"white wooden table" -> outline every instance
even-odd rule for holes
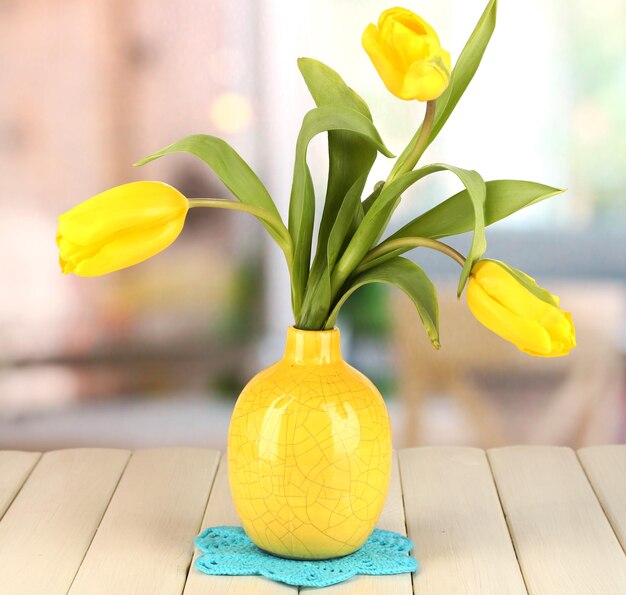
[[[415,593],[451,595],[562,594],[625,595],[626,587],[626,445],[588,448],[576,452],[562,447],[511,447],[487,451],[455,447],[430,447],[401,450],[395,460],[390,495],[378,526],[410,535],[421,567],[418,573],[384,577],[361,576],[319,592],[394,595]],[[70,594],[74,595],[275,594],[297,593],[297,589],[258,577],[209,577],[192,568],[193,538],[206,526],[239,524],[230,499],[224,460],[216,450],[169,448],[135,451],[96,449],[81,449],[36,453],[0,451],[0,594],[5,595]]]

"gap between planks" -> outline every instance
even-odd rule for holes
[[[518,446],[489,450],[488,455],[511,535],[529,593],[533,595],[546,595],[554,593],[620,595],[626,592],[626,559],[611,527],[573,451],[563,447]]]
[[[41,453],[37,452],[11,451],[0,451],[0,520],[15,498],[25,482],[32,472],[41,457]]]
[[[414,553],[420,564],[420,571],[413,577],[415,593],[423,595],[523,595],[527,593],[486,456],[483,450],[465,447],[418,447],[400,451],[400,468],[408,532],[415,545]]]
[[[218,451],[194,448],[164,448],[135,451],[131,458],[69,592],[72,595],[116,595],[120,593],[148,593],[181,594],[193,552],[193,540],[197,533],[216,471],[219,455]]]
[[[65,595],[82,561],[130,455],[129,451],[100,449],[71,449],[50,452],[43,455],[0,522],[0,582],[3,592],[28,595],[40,593]]]
[[[578,457],[600,503],[624,551],[626,552],[626,445],[608,445],[584,448],[577,451]]]

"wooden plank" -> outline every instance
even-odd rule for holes
[[[95,533],[130,455],[129,451],[97,449],[75,449],[45,453],[0,523],[0,591],[13,595],[32,595],[43,593],[47,595],[66,594]]]
[[[578,451],[578,457],[610,523],[625,552],[626,550],[626,445],[610,445],[584,448]]]
[[[174,595],[182,592],[193,551],[193,539],[199,531],[202,517],[214,477],[219,457],[219,451],[193,448],[161,448],[135,451],[132,456],[90,548],[70,590],[71,595],[94,595],[136,593]]]
[[[222,595],[226,593],[230,595],[293,595],[299,592],[297,588],[272,581],[263,577],[251,576],[209,576],[196,569],[192,563],[183,595]],[[224,455],[220,464],[202,523],[202,529],[213,526],[231,525],[240,526],[241,524],[232,503],[228,481],[226,458]],[[196,551],[194,561],[200,553]]]
[[[381,576],[361,575],[343,583],[326,588],[301,588],[301,593],[331,593],[335,595],[353,595],[366,593],[370,595],[408,595],[413,593],[411,574],[405,573],[397,575]],[[392,474],[388,496],[377,526],[382,529],[393,531],[406,535],[406,528],[400,481],[399,468],[396,453],[394,453],[392,465]]]
[[[0,519],[1,519],[41,456],[40,453],[33,452],[11,451],[0,451]]]
[[[401,450],[399,454],[401,478],[408,534],[415,544],[414,553],[421,567],[413,578],[414,591],[421,594],[464,595],[517,595],[526,593],[524,584],[507,528],[486,456],[483,450],[461,447],[423,447]]]
[[[618,595],[626,593],[626,558],[573,451],[563,447],[519,446],[490,450],[488,454],[501,500],[529,593],[540,595],[551,595],[556,593]]]

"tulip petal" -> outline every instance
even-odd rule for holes
[[[379,32],[373,24],[370,24],[365,30],[362,37],[362,45],[388,90],[395,95],[399,94],[402,84],[402,74],[397,65],[387,53],[387,50],[381,41]]]
[[[449,83],[449,73],[440,57],[436,57],[418,61],[412,64],[405,75],[400,92],[397,94],[400,98],[405,100],[416,99],[419,101],[427,101],[438,98],[445,90]]]
[[[104,241],[109,236],[119,231],[149,226],[165,221],[174,214],[179,217],[184,215],[188,207],[187,199],[175,189],[166,184],[158,182],[136,182],[116,187],[99,194],[85,201],[59,217],[59,234],[77,244],[85,246]]]
[[[557,309],[558,315],[554,315],[549,318],[542,321],[542,323],[549,333],[553,344],[552,351],[559,355],[563,355],[567,353],[576,346],[575,330],[570,313],[562,311]]]
[[[520,350],[543,356],[550,355],[552,346],[549,334],[537,321],[525,319],[513,313],[485,292],[477,280],[471,276],[467,289],[467,302],[474,316],[485,326],[494,333],[515,344]]]
[[[407,69],[414,63],[428,57],[430,51],[430,47],[424,35],[417,35],[412,31],[401,23],[393,20],[388,27],[389,30],[385,36],[387,41],[387,45],[394,49],[401,63],[403,70]]]
[[[99,250],[90,257],[76,263],[74,273],[79,276],[88,277],[102,275],[135,265],[155,255],[171,245],[181,232],[184,224],[184,218],[173,218],[166,223],[143,229],[119,234],[101,246]]]
[[[57,244],[59,248],[61,257],[66,263],[72,265],[72,272],[75,267],[75,264],[83,260],[90,258],[100,250],[101,245],[95,244],[84,246],[75,243],[62,236],[57,236]],[[65,269],[65,268],[62,264],[62,268]]]
[[[473,267],[472,274],[488,294],[514,313],[525,318],[530,318],[540,321],[551,316],[561,317],[562,313],[559,308],[540,299],[522,285],[504,268],[495,261],[485,260],[479,262]],[[529,281],[536,284],[532,278],[526,276]]]
[[[401,23],[406,27],[418,35],[426,35],[434,37],[439,41],[435,30],[423,19],[408,9],[399,7],[384,10],[379,19],[378,26],[381,30],[388,25],[389,21],[396,21]]]
[[[442,61],[448,73],[448,78],[450,78],[452,69],[451,66],[451,60],[450,53],[444,49],[443,48],[439,48],[439,54]]]
[[[63,257],[59,256],[59,263],[63,274],[68,274],[72,272],[73,272],[74,268],[73,264],[64,260]]]

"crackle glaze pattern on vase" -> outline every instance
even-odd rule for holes
[[[344,362],[341,355],[338,329],[327,331],[302,331],[292,327],[288,331],[285,355],[280,361],[258,374],[244,389],[235,406],[229,430],[228,449],[229,480],[235,508],[250,539],[262,549],[279,556],[302,559],[325,559],[343,556],[356,551],[369,537],[379,517],[386,498],[391,468],[391,434],[388,414],[383,399],[373,384],[362,374]]]

